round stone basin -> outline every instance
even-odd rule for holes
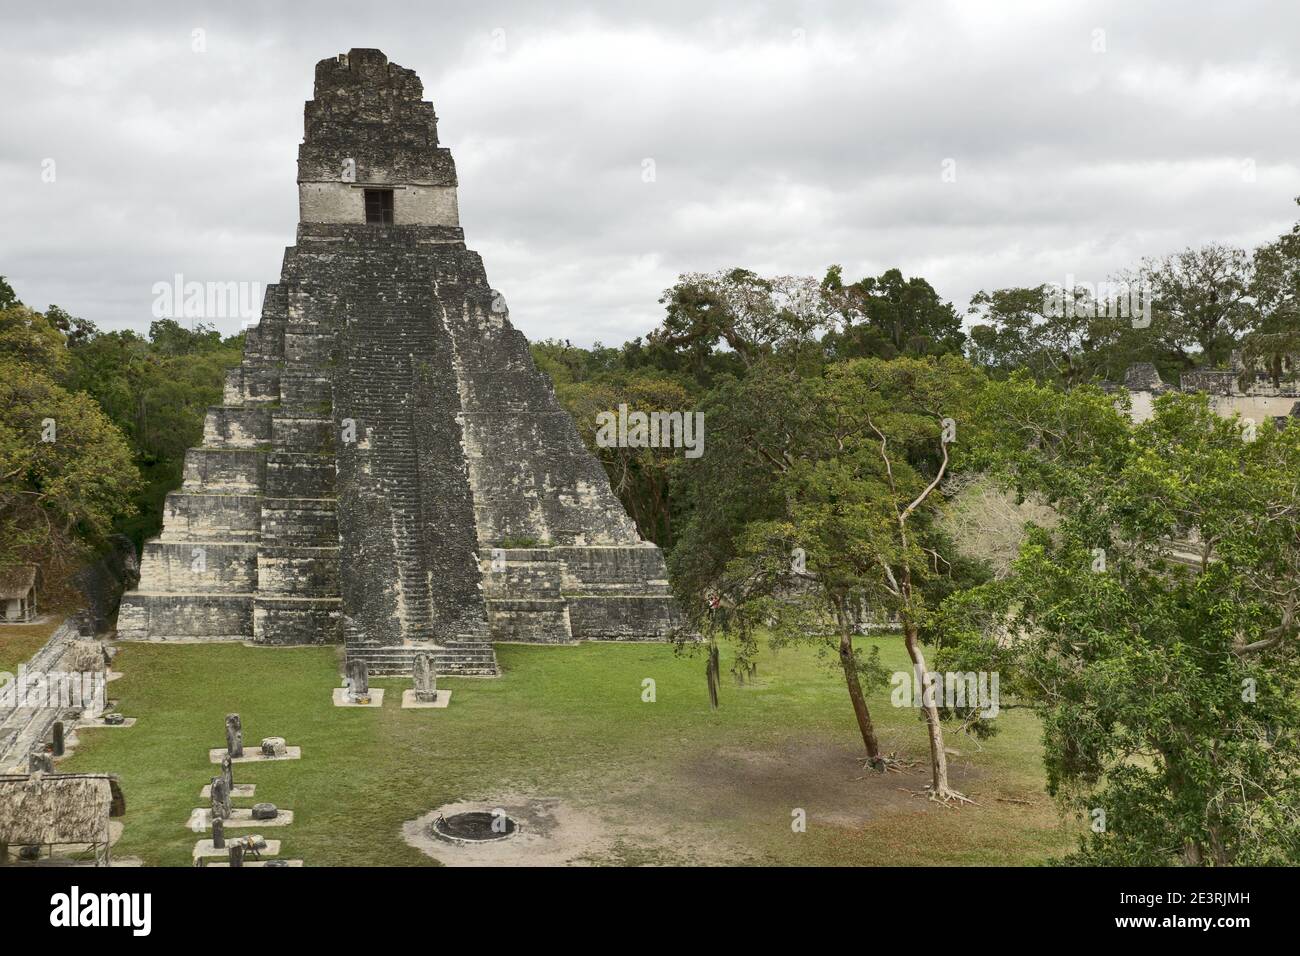
[[[431,834],[448,842],[467,844],[482,843],[506,839],[518,833],[518,823],[508,816],[490,811],[484,810],[457,813],[447,816],[439,815],[430,827]]]

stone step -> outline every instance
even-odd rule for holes
[[[365,659],[369,673],[376,676],[408,676],[412,674],[415,656],[420,653],[433,653],[435,670],[440,674],[467,676],[499,676],[500,671],[492,645],[481,642],[458,644],[448,644],[433,648],[347,644],[347,659]]]

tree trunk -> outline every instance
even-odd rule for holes
[[[884,770],[884,761],[879,751],[879,747],[870,715],[860,684],[852,645],[851,634],[841,626],[839,654],[847,686],[861,735],[872,767],[877,770]]]
[[[916,627],[909,615],[903,614],[902,619],[906,647],[921,686],[923,707],[929,739],[932,775],[931,790],[932,795],[939,798],[946,798],[955,795],[948,785],[946,755],[938,710],[933,693],[927,693],[926,682],[927,669],[923,652],[920,647]]]

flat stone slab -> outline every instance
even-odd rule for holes
[[[384,689],[372,689],[369,693],[371,699],[369,703],[355,703],[347,699],[347,688],[338,687],[333,690],[333,702],[335,707],[349,707],[376,708],[382,706],[384,695]]]
[[[266,867],[269,861],[265,860],[253,860],[250,862],[247,857],[243,865],[246,868]],[[284,865],[291,868],[298,867],[303,867],[304,863],[302,860],[287,860],[283,861]],[[205,867],[227,867],[231,866],[227,860],[205,864]]]
[[[280,809],[276,818],[269,820],[253,820],[251,808],[233,808],[231,816],[224,820],[225,829],[273,828],[291,825],[294,819],[294,811]],[[203,832],[211,828],[211,808],[195,808],[185,826],[194,832]]]
[[[231,798],[252,798],[255,794],[256,788],[256,784],[235,784],[232,789]],[[201,799],[211,799],[211,784],[202,787],[199,795]]]
[[[263,755],[257,745],[245,747],[244,757],[232,758],[232,763],[255,763],[282,760],[295,760],[301,758],[301,748],[296,746],[287,746],[285,755],[271,756]],[[226,748],[214,748],[209,750],[209,758],[211,763],[220,764],[227,753]]]
[[[438,709],[445,708],[449,705],[451,690],[441,689],[437,690],[437,700],[432,702],[417,701],[415,689],[408,689],[403,692],[401,707],[405,709]]]
[[[76,730],[81,730],[101,727],[114,729],[119,728],[126,728],[134,726],[137,722],[137,718],[128,717],[120,724],[110,724],[105,722],[102,717],[97,718],[84,718],[78,721],[75,726]]]
[[[106,674],[105,681],[110,682],[116,681],[125,676],[123,672],[108,671]]]
[[[211,839],[202,839],[197,842],[192,853],[192,859],[209,858],[228,858],[229,848],[215,849]],[[281,846],[281,840],[266,840],[267,847],[260,852],[262,856],[277,856]]]

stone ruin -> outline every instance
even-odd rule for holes
[[[226,739],[227,744],[226,756],[232,758],[239,758],[244,756],[242,724],[239,714],[228,714],[225,721]]]
[[[1247,363],[1241,350],[1234,350],[1226,368],[1200,368],[1182,372],[1177,386],[1165,382],[1152,363],[1137,363],[1126,370],[1122,385],[1130,394],[1132,419],[1143,422],[1152,416],[1156,396],[1175,391],[1190,393],[1203,392],[1207,394],[1212,408],[1217,414],[1227,417],[1237,415],[1258,423],[1271,419],[1280,423],[1289,418],[1300,417],[1300,384],[1290,378],[1274,384],[1266,368],[1256,363]],[[1104,381],[1101,387],[1113,392],[1119,385]],[[1287,357],[1287,369],[1294,369],[1297,357]]]
[[[410,674],[415,652],[429,651],[440,673],[497,673],[490,640],[554,643],[665,637],[680,624],[660,550],[642,539],[542,373],[459,226],[456,170],[449,150],[438,144],[436,116],[414,72],[390,63],[379,50],[358,49],[318,63],[299,156],[300,223],[278,284],[267,287],[260,324],[248,331],[242,364],[228,375],[223,404],[208,410],[202,446],[187,451],[182,488],[167,495],[162,534],[144,545],[139,589],[125,594],[117,624],[120,638],[242,640],[278,645],[347,642],[349,656],[368,659],[373,674]]]
[[[415,655],[413,670],[414,694],[416,701],[423,703],[432,703],[438,701],[438,694],[436,686],[436,675],[432,655],[425,653]]]
[[[211,777],[210,797],[211,803],[211,817],[215,820],[224,820],[229,819],[232,813],[231,796],[231,790],[228,786],[224,776]]]
[[[369,668],[366,660],[362,658],[351,658],[346,661],[345,668],[345,685],[347,689],[347,699],[354,703],[364,702],[368,703],[370,699],[369,684]]]

